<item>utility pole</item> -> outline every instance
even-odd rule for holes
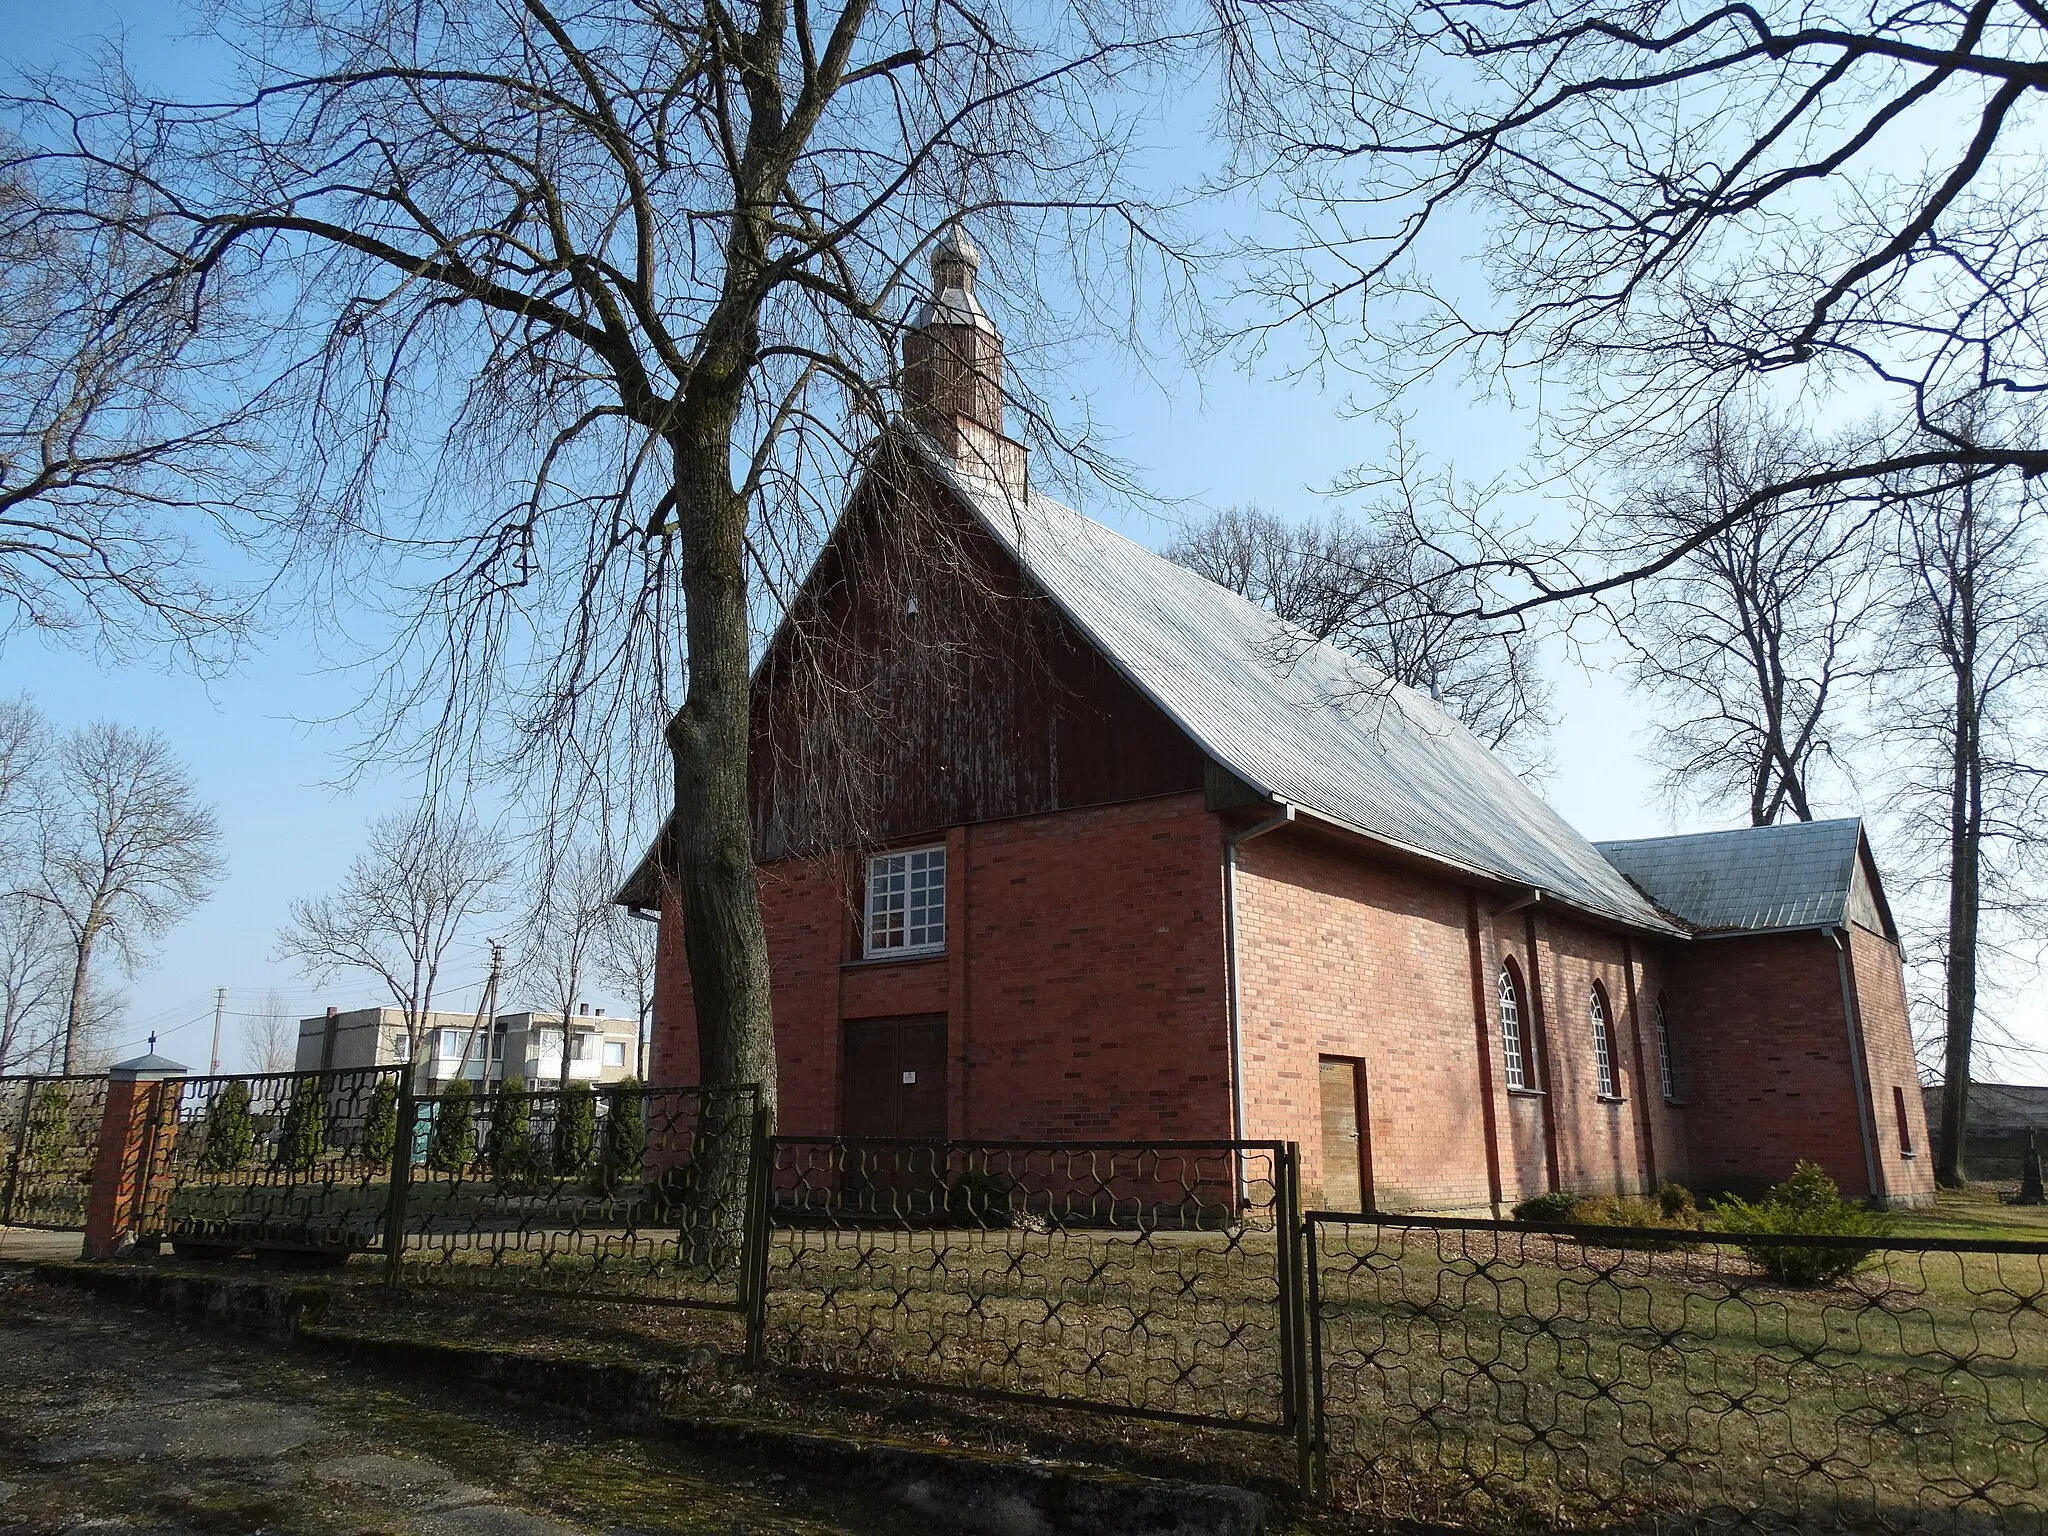
[[[491,1043],[495,1036],[495,1019],[498,985],[502,970],[503,946],[499,940],[487,940],[491,951],[490,969],[472,1026],[466,1038],[457,1070],[457,1077],[465,1076],[467,1064],[476,1045],[478,1032],[488,1022],[492,1033],[486,1039],[483,1061],[482,1085],[487,1090],[490,1083],[490,1065]]]
[[[219,1076],[221,1067],[220,1052],[222,1028],[226,995],[226,987],[216,988],[216,1003],[213,1026],[209,1076]]]

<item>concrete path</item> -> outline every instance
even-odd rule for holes
[[[82,1234],[77,1231],[56,1231],[0,1225],[0,1260],[13,1259],[74,1260],[80,1258],[82,1250]]]
[[[257,1532],[317,1536],[602,1536],[937,1536],[951,1527],[800,1483],[772,1469],[718,1460],[662,1441],[641,1440],[413,1386],[324,1361],[316,1366],[259,1341],[105,1303],[34,1281],[29,1272],[0,1262],[0,1536],[232,1536]]]

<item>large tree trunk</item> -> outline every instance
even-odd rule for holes
[[[1949,903],[1946,984],[1946,1020],[1942,1126],[1936,1158],[1936,1182],[1945,1187],[1960,1187],[1966,1179],[1965,1155],[1976,996],[1976,973],[1980,900],[1981,772],[1973,670],[1966,660],[1957,667],[1949,839]]]
[[[756,1085],[762,1106],[773,1110],[777,1089],[768,956],[754,863],[748,780],[750,637],[744,545],[746,507],[729,482],[728,430],[678,446],[676,490],[690,667],[686,701],[667,729],[675,770],[676,877],[698,1034],[700,1080],[712,1089]],[[695,1233],[687,1245],[698,1263],[730,1263],[739,1251],[749,1126],[730,1103],[716,1099],[706,1104],[696,1152]]]
[[[74,961],[64,1027],[62,1073],[69,1075],[77,1071],[80,1041],[89,994],[89,979],[92,954],[95,944],[98,924],[89,919],[74,943]]]

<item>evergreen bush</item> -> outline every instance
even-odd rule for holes
[[[640,1081],[635,1077],[627,1077],[606,1091],[602,1133],[597,1164],[591,1182],[594,1192],[608,1196],[621,1186],[639,1181],[645,1142],[645,1125]]]
[[[536,1171],[532,1145],[532,1100],[522,1077],[512,1076],[501,1081],[492,1105],[484,1152],[497,1187],[507,1193],[527,1193],[534,1187]]]
[[[433,1172],[455,1175],[465,1172],[474,1157],[476,1148],[473,1091],[467,1078],[458,1078],[445,1088],[437,1100],[426,1157],[427,1167]]]
[[[1819,1165],[1801,1159],[1790,1178],[1771,1189],[1764,1200],[1753,1204],[1731,1194],[1716,1202],[1715,1211],[1722,1228],[1732,1233],[1762,1236],[1827,1236],[1883,1238],[1896,1231],[1896,1219],[1841,1199],[1837,1185]],[[1741,1245],[1742,1252],[1782,1284],[1805,1287],[1836,1283],[1853,1274],[1877,1249],[1876,1241],[1868,1246],[1810,1247],[1779,1243]]]
[[[395,1078],[387,1074],[378,1080],[366,1109],[360,1149],[364,1162],[372,1168],[390,1168],[396,1150],[398,1085]]]
[[[283,1171],[295,1174],[308,1172],[318,1165],[325,1148],[325,1102],[321,1080],[314,1075],[300,1079],[282,1121],[276,1151],[276,1166]]]
[[[207,1110],[204,1129],[204,1144],[199,1164],[202,1171],[213,1174],[224,1174],[244,1166],[253,1152],[256,1132],[252,1116],[250,1091],[246,1082],[236,1079],[228,1082],[215,1094]]]
[[[71,1093],[68,1085],[57,1083],[36,1085],[25,1150],[31,1165],[45,1168],[59,1163],[79,1144],[73,1120]]]
[[[558,1095],[553,1138],[554,1169],[558,1175],[573,1176],[589,1166],[595,1149],[596,1127],[596,1102],[594,1093],[588,1084],[577,1084]]]

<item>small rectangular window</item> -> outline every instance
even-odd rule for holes
[[[626,1043],[622,1041],[606,1041],[604,1045],[603,1065],[607,1067],[624,1067],[626,1063]]]
[[[1899,1147],[1902,1156],[1909,1157],[1914,1156],[1914,1147],[1912,1141],[1904,1089],[1895,1085],[1893,1091]]]
[[[946,851],[940,847],[872,856],[868,863],[865,953],[870,956],[940,951],[944,948]]]

